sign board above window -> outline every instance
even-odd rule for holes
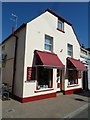
[[[34,80],[35,80],[35,77],[36,73],[35,75],[36,71],[35,67],[27,67],[27,81]]]

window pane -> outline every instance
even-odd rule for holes
[[[5,50],[5,45],[3,45],[2,48],[2,50]]]
[[[45,35],[45,39],[44,48],[46,50],[48,50],[52,52],[53,50],[53,37],[52,37]]]
[[[72,56],[72,52],[68,51],[68,55],[71,56]]]
[[[69,44],[67,46],[67,51],[69,56],[73,56],[73,46]]]
[[[45,45],[45,49],[51,51],[51,46],[46,44]]]
[[[62,30],[64,30],[64,23],[59,20],[58,21],[58,28]]]
[[[58,28],[62,29],[62,25],[59,21],[58,24]]]
[[[51,44],[52,44],[53,38],[49,36],[45,35],[45,42]]]
[[[47,44],[51,44],[51,41],[49,39],[45,39],[45,43]]]
[[[68,50],[72,50],[72,45],[68,44]]]
[[[77,71],[69,70],[68,71],[68,79],[69,85],[72,84],[78,84],[77,73]]]

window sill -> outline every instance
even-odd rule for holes
[[[53,51],[51,51],[44,49],[45,52],[53,53]]]
[[[74,84],[66,86],[69,88],[70,87],[75,87],[80,85],[77,84]]]
[[[66,32],[62,30],[58,28],[57,28],[58,31],[65,33]]]
[[[48,91],[55,90],[52,88],[45,88],[47,89],[42,89],[34,91],[35,93]]]

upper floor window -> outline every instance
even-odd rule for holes
[[[5,49],[5,45],[2,46],[2,51],[6,50]]]
[[[64,30],[64,23],[62,21],[58,20],[58,29],[62,30],[63,32]]]
[[[44,49],[48,51],[54,52],[53,51],[53,37],[51,37],[47,35],[45,35],[45,36]]]
[[[73,57],[73,46],[71,44],[67,44],[67,54],[72,57]]]

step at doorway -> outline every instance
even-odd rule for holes
[[[57,92],[56,95],[58,96],[63,95],[63,92],[59,91],[61,92]]]

